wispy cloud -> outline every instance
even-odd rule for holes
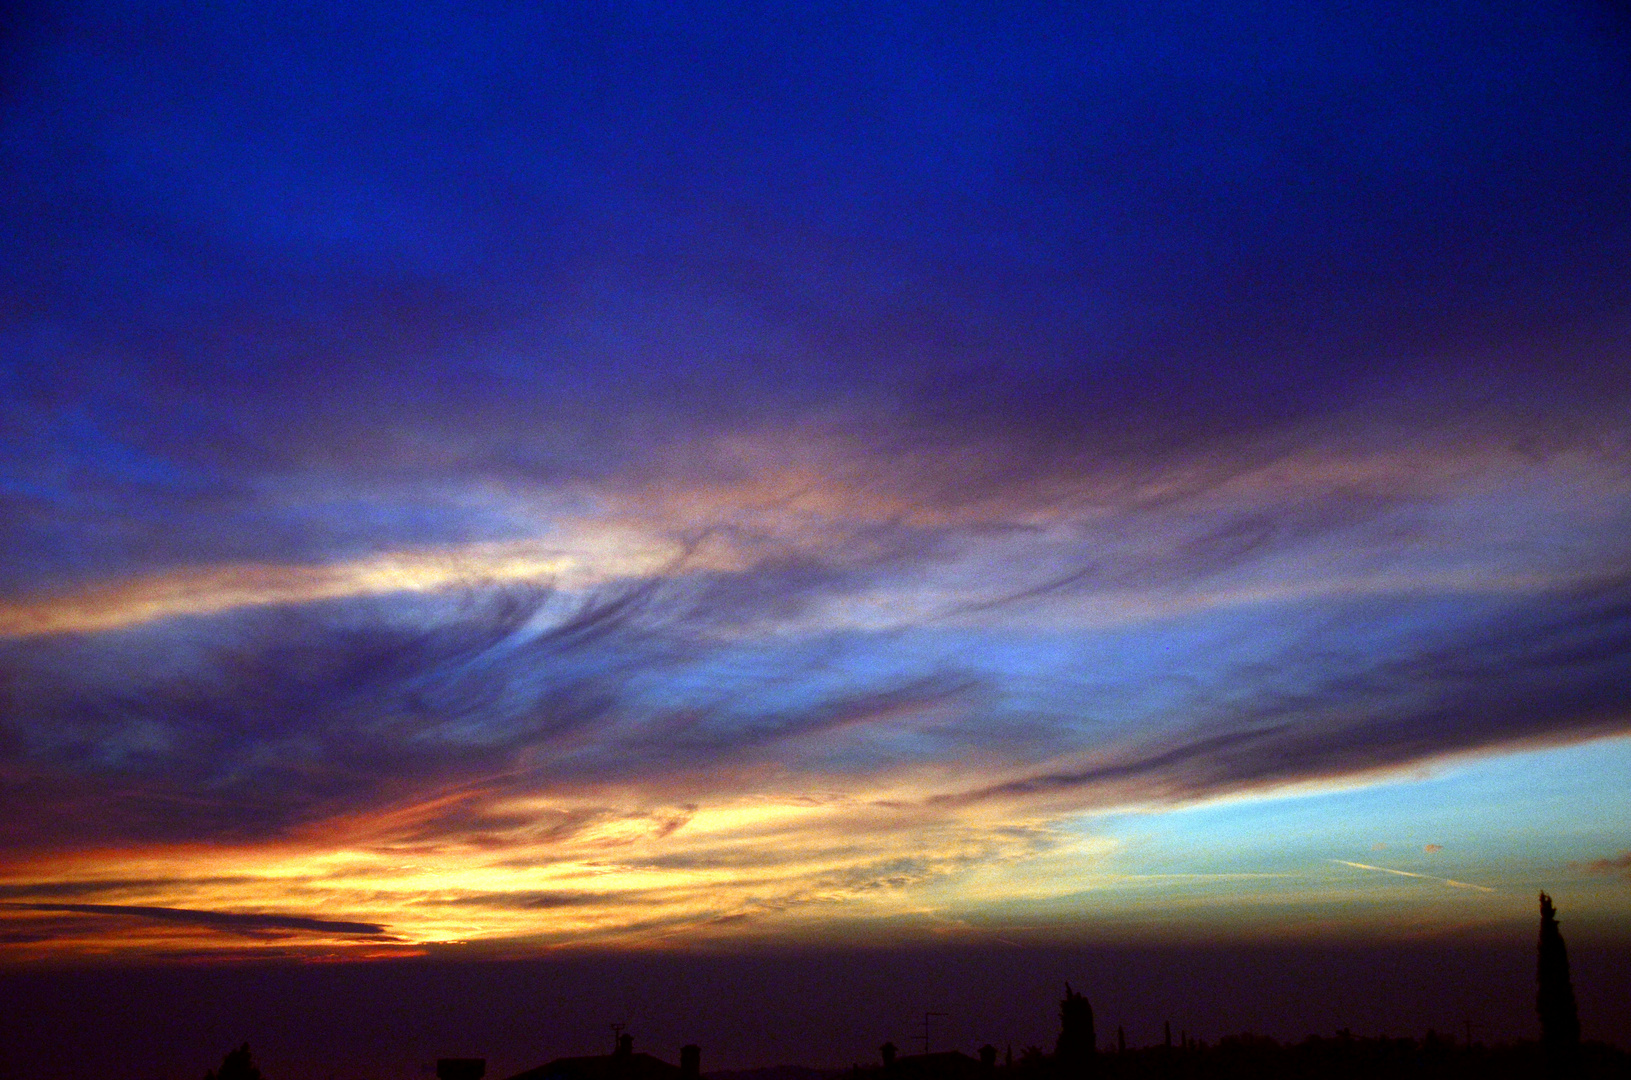
[[[376,924],[319,919],[301,916],[192,910],[162,907],[91,904],[61,904],[5,902],[0,906],[12,911],[58,912],[88,915],[117,916],[218,929],[247,936],[260,936],[281,931],[306,931],[350,937],[378,938],[384,936],[384,928]]]
[[[1,281],[0,453],[0,891],[18,903],[347,917],[416,941],[649,941],[815,923],[832,908],[897,913],[977,869],[1042,857],[1085,815],[1380,778],[1451,758],[1631,732],[1631,431],[1623,373],[1628,170],[1626,82],[1599,35],[1556,4],[1514,22],[1425,9],[1400,26],[1360,8],[1269,4],[1237,18],[1103,20],[1092,6],[917,24],[859,9],[765,20],[723,10],[655,28],[610,9],[563,21],[525,4],[468,17],[387,2],[313,32],[278,9],[53,11],[19,22],[0,122]],[[17,943],[189,950],[220,926],[43,908],[9,911]],[[1276,43],[1274,108],[1264,108],[1263,42]]]
[[[469,586],[473,583],[546,582],[570,566],[568,557],[540,550],[537,544],[510,544],[379,555],[355,562],[325,565],[232,565],[191,568],[78,590],[66,596],[0,603],[0,638],[103,631],[178,616],[211,615],[243,607],[288,605],[397,592],[431,592]]]
[[[1622,875],[1631,880],[1631,851],[1625,851],[1616,856],[1597,859],[1581,863],[1570,863],[1571,868],[1583,870],[1588,873],[1610,875]]]
[[[29,882],[130,881],[130,888],[84,901],[134,908],[239,911],[273,898],[295,919],[340,909],[409,942],[459,941],[515,949],[588,941],[644,942],[817,923],[837,910],[888,917],[983,866],[1014,865],[1058,849],[1061,819],[1116,807],[1168,805],[1315,781],[1354,781],[1457,755],[1623,732],[1631,715],[1626,584],[1621,576],[1421,569],[1406,544],[1382,577],[1351,587],[1277,575],[1374,512],[1251,542],[1225,525],[1247,500],[1307,495],[1306,461],[1278,476],[1262,463],[1157,498],[1062,504],[994,484],[983,507],[952,503],[915,522],[899,520],[900,503],[861,513],[834,494],[801,506],[798,492],[732,510],[728,484],[708,512],[632,525],[632,500],[616,512],[640,557],[538,579],[535,564],[470,583],[460,559],[347,564],[315,594],[273,589],[141,614],[136,604],[105,628],[18,636],[4,646],[3,768],[29,799],[0,814],[15,901],[50,904],[81,896],[30,891]],[[1475,469],[1418,506],[1477,499],[1490,473]],[[1063,569],[1118,530],[1121,554],[1097,553],[1097,569]],[[1153,571],[1142,538],[1177,553]],[[81,940],[85,926],[19,934]],[[352,573],[392,565],[413,570],[406,578]],[[496,559],[524,549],[479,549]]]

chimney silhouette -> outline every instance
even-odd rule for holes
[[[880,1053],[885,1069],[893,1068],[895,1064],[897,1052],[897,1048],[892,1041],[886,1041],[880,1048]]]
[[[632,1035],[627,1033],[618,1035],[616,1046],[615,1056],[620,1057],[628,1057],[632,1055],[632,1047],[633,1039]]]
[[[697,1080],[700,1076],[700,1061],[701,1049],[699,1045],[689,1044],[682,1047],[680,1053],[680,1068],[683,1076],[689,1080]]]
[[[993,1045],[987,1044],[980,1047],[979,1056],[982,1072],[988,1074],[994,1072],[996,1064],[997,1050]]]

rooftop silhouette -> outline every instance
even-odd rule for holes
[[[1579,1017],[1561,925],[1550,895],[1540,893],[1536,969],[1537,1038],[1488,1045],[1473,1040],[1470,1024],[1463,1037],[1429,1030],[1421,1038],[1357,1034],[1347,1029],[1288,1042],[1247,1031],[1207,1041],[1162,1020],[1160,1041],[1146,1047],[1129,1044],[1123,1024],[1105,1048],[1098,1045],[1093,1007],[1086,994],[1067,981],[1057,1005],[1058,1026],[1051,1053],[1036,1045],[1002,1051],[989,1042],[970,1053],[956,1048],[902,1055],[892,1039],[881,1044],[873,1061],[826,1069],[788,1065],[717,1073],[705,1078],[701,1070],[702,1048],[694,1042],[679,1048],[679,1064],[634,1049],[635,1037],[619,1028],[611,1053],[557,1057],[504,1080],[1085,1080],[1359,1080],[1372,1077],[1390,1080],[1631,1080],[1631,1054],[1610,1045],[1581,1041]],[[247,1043],[227,1053],[218,1069],[207,1071],[203,1080],[264,1080]],[[449,1058],[436,1061],[436,1080],[484,1080],[488,1072],[485,1058]]]

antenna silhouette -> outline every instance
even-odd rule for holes
[[[923,1032],[921,1036],[915,1036],[923,1041],[923,1052],[926,1056],[929,1052],[930,1042],[930,1017],[945,1017],[949,1015],[947,1012],[929,1011],[924,1013],[923,1028]]]

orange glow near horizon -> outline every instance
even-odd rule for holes
[[[992,805],[928,814],[917,780],[813,795],[743,794],[699,804],[615,804],[607,797],[501,799],[487,808],[515,823],[508,833],[415,839],[412,826],[449,809],[444,799],[282,842],[240,846],[182,845],[57,853],[7,865],[0,888],[32,899],[0,903],[0,925],[17,929],[0,954],[8,962],[273,956],[364,959],[423,954],[523,956],[565,948],[640,950],[825,942],[996,941],[1328,938],[1339,925],[1338,937],[1494,932],[1527,915],[1522,851],[1448,864],[1441,844],[1420,845],[1414,863],[1368,850],[1364,859],[1235,850],[1233,856],[1155,848],[1138,831],[1190,819],[1185,835],[1198,842],[1220,821],[1290,798],[1310,821],[1320,805],[1364,798],[1384,807],[1407,776],[1373,786],[1243,798],[1171,811],[1131,808],[1063,818]],[[1589,925],[1613,891],[1612,881],[1576,873],[1571,898],[1578,925]],[[1627,757],[1631,746],[1622,740],[1574,749],[1529,752],[1531,760]],[[278,918],[378,924],[378,934],[280,924]],[[536,821],[560,821],[564,814],[578,823],[567,835],[529,836]],[[244,918],[248,925],[188,923],[189,912]],[[1463,767],[1469,776],[1504,766],[1505,758]],[[23,929],[44,925],[50,934],[31,944]],[[52,892],[69,885],[75,902],[52,901]],[[1490,883],[1461,880],[1470,871]]]

